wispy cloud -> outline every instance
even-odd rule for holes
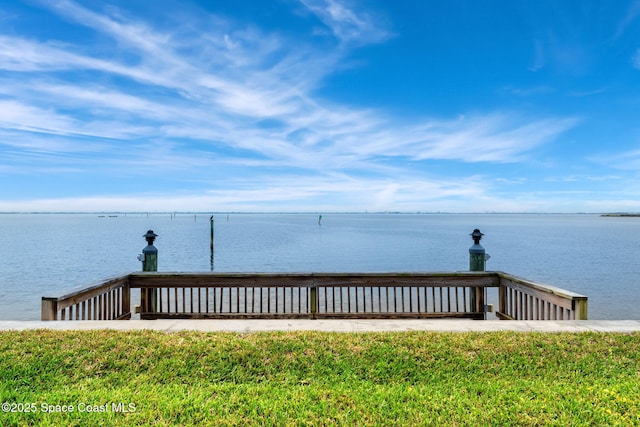
[[[323,22],[341,42],[349,44],[365,44],[382,42],[392,36],[390,31],[383,26],[379,19],[374,18],[371,14],[361,10],[357,11],[349,7],[347,1],[333,0],[299,0],[303,4]]]
[[[399,119],[387,111],[344,106],[320,95],[322,83],[345,55],[345,49],[385,40],[391,33],[370,15],[333,0],[301,0],[344,44],[341,52],[211,16],[192,25],[166,28],[132,18],[114,8],[99,12],[69,0],[59,0],[42,4],[71,23],[85,27],[105,38],[97,51],[89,50],[78,41],[56,41],[0,34],[0,135],[0,155],[27,166],[30,159],[39,161],[32,170],[47,173],[57,168],[70,174],[113,173],[147,176],[154,174],[169,176],[185,195],[162,196],[160,190],[150,189],[150,194],[126,196],[85,196],[72,203],[68,198],[37,200],[46,209],[93,205],[97,209],[144,209],[139,205],[156,206],[158,210],[219,206],[252,209],[271,204],[329,206],[414,209],[422,203],[438,205],[441,201],[485,197],[477,173],[445,180],[426,173],[430,161],[443,160],[467,163],[500,163],[524,161],[534,149],[548,143],[578,124],[577,118],[526,115],[510,111],[478,113],[452,118]],[[5,202],[0,210],[11,210],[20,203]],[[89,158],[98,151],[100,158]]]
[[[630,150],[613,154],[602,154],[596,157],[592,157],[590,160],[599,164],[605,164],[610,167],[621,170],[636,170],[640,169],[640,149],[633,149],[635,150]]]
[[[636,0],[631,2],[628,8],[626,13],[619,23],[616,29],[616,32],[614,36],[616,39],[622,36],[622,35],[627,29],[640,15],[640,0]]]

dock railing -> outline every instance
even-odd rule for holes
[[[457,318],[484,319],[486,315],[486,288],[498,288],[498,318],[514,320],[563,320],[587,318],[587,297],[547,285],[499,272],[466,272],[394,273],[160,273],[154,272],[132,273],[58,297],[42,297],[42,320],[103,320],[132,318],[130,289],[140,288],[140,319],[175,318],[208,318],[212,319],[237,318]]]
[[[131,315],[131,303],[129,283],[129,275],[108,279],[104,281],[79,290],[73,291],[58,297],[42,297],[41,314],[41,320],[108,320],[129,319]]]
[[[500,281],[499,288],[499,306],[496,316],[501,319],[512,320],[586,320],[588,299],[586,296],[548,285],[514,276],[503,272],[499,272]]]

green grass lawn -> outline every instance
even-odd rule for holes
[[[232,333],[87,331],[81,332],[29,331],[0,333],[0,399],[5,410],[22,412],[0,412],[0,426],[29,425],[81,426],[184,425],[388,425],[518,426],[537,425],[580,426],[640,425],[640,334],[562,333],[444,333],[422,332],[392,333],[328,333],[312,332],[236,334]],[[74,412],[55,412],[66,409]]]

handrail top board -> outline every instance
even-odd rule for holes
[[[89,285],[82,287],[78,286],[57,297],[43,296],[41,300],[48,301],[52,301],[72,298],[80,295],[89,294],[94,292],[98,292],[112,288],[119,287],[126,283],[128,281],[130,274],[125,274],[114,276],[98,281],[96,281]]]
[[[277,278],[281,277],[296,278],[320,278],[324,277],[333,278],[354,278],[365,277],[376,278],[374,277],[389,278],[399,277],[406,278],[435,277],[492,277],[497,276],[500,272],[486,271],[482,272],[464,271],[436,271],[434,272],[134,272],[129,274],[129,277],[137,278],[150,277],[207,277],[252,278],[256,277]]]

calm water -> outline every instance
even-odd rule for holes
[[[215,254],[211,260],[209,245],[209,215],[177,214],[132,214],[100,217],[96,214],[0,214],[0,320],[38,320],[40,316],[40,297],[60,295],[66,291],[110,276],[142,269],[136,258],[146,244],[141,235],[152,228],[159,236],[155,244],[159,251],[159,271],[273,272],[370,272],[467,270],[471,231],[478,227],[485,235],[482,244],[491,256],[486,269],[504,271],[588,295],[590,319],[640,319],[640,300],[637,255],[640,233],[640,218],[604,218],[597,215],[582,215],[428,214],[424,215],[346,214],[323,214],[322,225],[318,226],[318,214],[221,214],[215,215]]]

